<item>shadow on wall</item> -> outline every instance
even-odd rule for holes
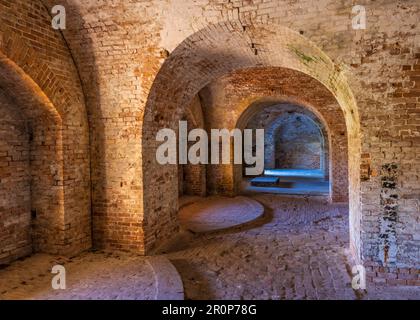
[[[110,236],[113,234],[118,235],[118,232],[123,232],[124,227],[117,224],[114,219],[116,215],[115,206],[111,209],[112,190],[109,184],[107,159],[118,156],[111,151],[112,143],[107,142],[106,137],[109,136],[106,125],[109,123],[106,119],[103,110],[105,103],[102,88],[104,84],[99,75],[97,59],[96,60],[94,44],[91,37],[88,36],[80,38],[80,34],[84,34],[83,30],[88,23],[79,9],[77,4],[66,3],[67,25],[67,29],[61,31],[64,35],[66,39],[70,39],[69,44],[73,45],[70,49],[74,60],[78,70],[85,98],[89,124],[90,146],[90,171],[91,189],[92,241],[93,247],[100,249],[111,247],[115,244],[119,249],[118,243],[120,239],[116,236]],[[56,3],[49,0],[43,0],[45,8],[49,11]]]
[[[0,229],[1,233],[7,238],[1,240],[0,256],[4,257],[3,261],[11,261],[31,253],[33,248],[36,252],[60,252],[64,243],[65,234],[64,229],[64,194],[62,120],[55,107],[34,81],[17,65],[0,52],[0,94],[2,98],[2,111],[3,115],[0,120],[4,129],[1,133],[2,147],[0,152],[5,154],[0,158],[0,178],[2,185],[1,190],[6,193],[0,196],[6,203],[0,206],[0,212],[4,220],[4,229]],[[7,121],[14,118],[14,124]],[[21,141],[15,141],[19,135]],[[15,130],[20,127],[20,132]]]

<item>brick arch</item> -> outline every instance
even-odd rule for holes
[[[318,120],[323,129],[323,133],[328,144],[327,158],[327,166],[330,182],[330,193],[332,202],[347,202],[349,198],[348,191],[349,191],[348,170],[347,142],[343,147],[342,142],[343,138],[348,141],[346,132],[342,138],[337,129],[338,128],[345,125],[343,116],[333,117],[330,113],[330,108],[325,108],[317,103],[316,105],[304,99],[290,95],[275,95],[262,97],[249,102],[249,107],[239,107],[243,110],[237,120],[236,127],[243,130],[254,116],[274,106],[285,105],[284,111],[281,109],[275,113],[280,114],[288,110],[287,106],[299,106],[301,112],[311,115]],[[242,170],[241,166],[234,166],[235,191],[240,189]],[[340,109],[336,102],[333,109]],[[326,101],[330,100],[327,97]]]
[[[33,218],[32,225],[32,244],[35,251],[52,252],[59,252],[60,248],[64,243],[65,239],[64,228],[64,216],[65,208],[64,189],[63,136],[63,125],[61,116],[48,98],[35,82],[29,77],[13,62],[0,52],[0,90],[5,93],[11,106],[18,111],[21,117],[26,122],[30,143],[30,173],[31,177],[30,187],[31,197],[30,201]]]
[[[314,107],[312,105],[297,98],[288,96],[284,96],[282,97],[263,97],[254,102],[242,113],[237,122],[236,127],[242,130],[246,127],[253,117],[267,109],[275,107],[278,107],[279,118],[277,117],[266,125],[265,139],[266,143],[268,142],[269,147],[274,147],[271,145],[271,141],[266,140],[276,131],[280,124],[281,117],[291,109],[286,107],[291,107],[297,112],[309,117],[315,122],[327,143],[331,141],[331,132],[329,128],[328,123],[321,112],[320,112]],[[265,159],[266,167],[273,164],[274,159]],[[328,151],[330,148],[330,142],[327,147]],[[282,108],[284,106],[287,108]]]
[[[303,110],[299,106],[295,112],[300,115],[310,120],[313,124],[318,129],[319,133],[320,139],[322,139],[322,145],[326,144],[325,143],[325,138],[328,142],[329,133],[329,132],[326,126],[324,126],[323,122],[314,115],[312,115],[305,110]],[[266,137],[265,141],[270,143],[267,144],[274,149],[274,141],[267,140],[271,137],[274,138],[276,133],[282,125],[282,123],[287,115],[284,112],[282,115],[281,115],[273,121],[267,124]],[[273,169],[275,160],[272,156],[270,159],[266,159],[266,164],[270,164]],[[321,168],[319,169],[325,170],[326,166],[321,159]],[[325,150],[325,145],[322,150]],[[326,149],[328,149],[328,143]],[[273,156],[274,156],[274,152],[272,152]],[[270,166],[266,167],[270,169]]]
[[[47,239],[41,239],[35,248],[39,251],[64,254],[74,254],[91,247],[90,186],[89,129],[83,93],[79,77],[69,50],[60,32],[51,28],[51,17],[41,1],[28,1],[18,0],[8,5],[0,4],[0,47],[2,68],[9,68],[9,74],[7,86],[12,88],[9,93],[16,104],[23,105],[19,98],[19,87],[25,88],[27,109],[32,109],[31,114],[22,112],[34,129],[34,142],[37,138],[47,140],[54,150],[58,166],[52,166],[42,172],[49,177],[53,176],[57,178],[51,192],[61,194],[59,202],[53,201],[57,205],[54,210],[37,209],[48,213],[48,217],[57,232]],[[11,17],[22,20],[23,24],[15,25]],[[47,208],[47,200],[41,200]],[[43,214],[37,211],[37,217]],[[42,124],[49,124],[43,128]],[[51,182],[49,178],[44,180]]]
[[[32,140],[30,148],[31,160],[31,211],[36,217],[33,222],[33,229],[32,233],[33,247],[36,252],[42,252],[68,254],[80,251],[80,243],[74,243],[68,230],[69,223],[74,229],[70,229],[73,233],[84,231],[90,235],[89,224],[89,211],[76,212],[81,208],[74,208],[77,199],[72,199],[73,187],[68,177],[73,165],[77,171],[71,175],[73,180],[88,180],[83,171],[83,167],[79,168],[72,150],[67,147],[65,141],[72,134],[71,125],[71,120],[64,119],[55,106],[44,92],[33,79],[26,74],[19,66],[0,52],[0,90],[4,91],[15,108],[19,110],[22,118],[27,122]],[[79,219],[81,214],[86,220],[71,224],[72,219]]]
[[[347,202],[349,189],[348,180],[348,142],[346,125],[343,113],[335,98],[329,90],[314,78],[294,70],[283,68],[271,68],[258,67],[236,71],[215,80],[200,91],[206,109],[206,120],[211,128],[243,128],[254,114],[259,112],[263,109],[276,104],[291,104],[303,106],[322,120],[330,130],[331,138],[332,162],[336,165],[331,168],[333,202]],[[222,192],[227,195],[233,194],[241,189],[234,181],[239,181],[239,179],[232,179],[233,172],[213,165],[207,169],[212,173],[213,180],[211,184],[214,190],[219,185],[223,186]],[[232,182],[226,184],[227,180]]]
[[[28,118],[36,118],[47,117],[46,121],[51,120],[61,127],[62,127],[62,117],[55,106],[44,92],[33,79],[26,74],[24,70],[19,67],[20,66],[10,59],[0,50],[0,66],[1,70],[0,77],[1,88],[14,98],[18,103],[22,104],[22,110]],[[36,108],[32,108],[28,105],[35,104]]]
[[[142,142],[143,156],[143,197],[145,229],[145,246],[147,251],[178,229],[177,218],[176,194],[170,188],[176,184],[176,168],[169,166],[159,166],[154,158],[157,145],[155,138],[157,131],[163,128],[176,128],[176,124],[186,105],[202,88],[213,80],[231,72],[237,70],[255,67],[283,67],[299,71],[314,78],[324,85],[334,96],[343,111],[346,122],[352,157],[349,162],[350,166],[350,178],[352,191],[351,208],[352,244],[359,249],[359,231],[358,224],[360,220],[358,202],[359,198],[360,126],[357,105],[350,88],[345,77],[328,56],[306,38],[291,30],[278,25],[255,25],[245,30],[227,22],[209,26],[190,36],[173,51],[162,66],[154,81],[149,94],[144,113]],[[165,184],[149,183],[165,176]],[[165,197],[155,197],[156,194],[165,194]]]
[[[26,76],[31,78],[33,81],[56,108],[57,112],[65,118],[73,117],[72,120],[79,121],[82,125],[87,127],[87,115],[81,93],[81,88],[78,84],[79,78],[71,79],[76,84],[68,87],[69,82],[52,69],[44,59],[34,49],[29,46],[20,38],[18,34],[4,27],[0,29],[0,31],[5,31],[0,38],[0,51],[2,56],[9,59],[14,63],[24,72]],[[75,92],[71,92],[72,88]]]

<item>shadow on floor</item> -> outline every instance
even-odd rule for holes
[[[211,286],[209,282],[208,282],[200,269],[195,267],[191,262],[183,259],[175,259],[170,261],[175,267],[183,280],[184,288],[185,300],[201,300],[199,299],[211,300],[216,299],[216,295],[212,293]]]

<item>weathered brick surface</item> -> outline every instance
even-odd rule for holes
[[[31,196],[30,183],[29,140],[27,127],[25,122],[16,110],[14,110],[9,100],[0,91],[0,222],[0,263],[6,263],[28,253],[32,252],[31,233],[30,234],[31,224],[30,204]]]
[[[207,176],[206,165],[200,164],[195,165],[190,163],[178,166],[179,186],[179,195],[188,195],[205,196],[207,193]],[[188,107],[182,120],[187,122],[188,132],[195,129],[204,129],[205,125],[201,102],[197,95]],[[193,142],[188,142],[188,148],[195,144]]]
[[[199,92],[204,105],[205,115],[209,128],[225,128],[232,129],[237,127],[243,129],[248,125],[257,128],[252,123],[254,117],[268,118],[268,122],[273,121],[288,111],[296,111],[296,107],[287,107],[283,104],[292,104],[301,106],[299,110],[319,120],[326,128],[325,133],[331,154],[330,160],[326,154],[331,170],[330,175],[332,179],[332,197],[334,201],[348,202],[348,170],[347,133],[345,121],[342,110],[331,93],[317,81],[301,73],[289,69],[277,68],[259,68],[242,71],[238,71],[223,77],[213,82]],[[222,165],[217,166],[213,165],[208,168],[210,178],[208,182],[209,189],[216,193],[228,194],[234,194],[238,187],[242,174],[241,166],[235,166],[234,170],[230,166]],[[266,144],[275,144],[270,139],[270,126],[265,126],[267,140]],[[276,111],[274,106],[279,104],[284,105]]]
[[[24,187],[31,189],[30,207],[33,217],[33,246],[36,251],[64,254],[74,254],[90,247],[90,192],[89,169],[89,133],[83,94],[78,75],[68,48],[60,32],[53,30],[51,26],[51,19],[48,12],[41,2],[35,1],[0,1],[0,87],[11,102],[8,107],[9,113],[18,112],[27,126],[30,145],[29,153],[31,178]],[[13,215],[13,211],[8,211],[7,215]]]
[[[315,2],[308,0],[295,1],[269,0],[232,1],[228,0],[171,1],[111,0],[97,1],[63,0],[68,10],[68,28],[63,33],[77,66],[85,95],[89,118],[92,194],[93,233],[96,246],[146,252],[177,231],[177,193],[178,174],[175,166],[158,166],[155,161],[155,133],[164,126],[174,128],[191,101],[203,87],[222,76],[239,69],[259,67],[279,67],[293,69],[314,78],[331,92],[343,111],[348,137],[348,156],[351,247],[360,261],[371,261],[379,266],[403,268],[419,268],[419,228],[419,131],[419,46],[418,1],[362,1],[368,12],[367,30],[354,31],[351,27],[351,3],[326,0]],[[59,32],[51,30],[46,7],[50,8],[56,1],[0,1],[0,50],[30,76],[52,103],[62,118],[63,150],[63,192],[60,246],[68,249],[88,246],[89,205],[88,124],[84,116],[83,96],[70,54]],[[396,223],[392,224],[390,234],[396,234],[389,244],[394,256],[390,261],[384,254],[381,226],[386,208],[383,201],[382,167],[396,165],[395,193],[397,197]],[[82,168],[80,179],[75,168]]]
[[[274,136],[275,142],[275,152],[274,156],[275,162],[275,167],[285,169],[303,169],[322,170],[322,155],[324,152],[323,144],[324,140],[318,126],[313,123],[309,118],[299,114],[295,114],[290,116],[281,123],[277,129]]]
[[[281,148],[285,147],[288,152],[284,154],[289,156],[284,158],[280,161],[292,169],[294,164],[289,160],[294,160],[303,161],[309,167],[313,169],[322,169],[325,173],[325,177],[329,178],[329,163],[330,159],[329,142],[329,134],[325,125],[317,116],[308,109],[303,107],[287,104],[277,105],[265,109],[254,117],[248,125],[248,128],[265,128],[265,168],[274,168],[276,165],[276,159],[279,159],[281,155]],[[280,144],[282,136],[287,132],[281,131],[282,127],[290,121],[298,120],[302,115],[302,120],[292,125],[287,125],[288,128],[297,134],[292,140],[287,143],[284,141]],[[309,156],[311,153],[306,152],[305,144],[311,141],[306,141],[308,136],[314,136],[314,140],[316,144],[320,143],[317,148],[317,152],[312,153],[312,158]],[[293,148],[293,142],[294,139],[300,140],[301,148]],[[315,132],[312,132],[313,126],[317,128]],[[301,131],[302,135],[298,134]],[[307,131],[304,129],[311,129]]]

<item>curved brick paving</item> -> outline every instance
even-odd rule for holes
[[[176,269],[172,264],[166,257],[162,256],[150,258],[149,257],[148,262],[153,269],[156,282],[156,291],[155,300],[184,300],[184,290],[182,281],[179,274]]]

